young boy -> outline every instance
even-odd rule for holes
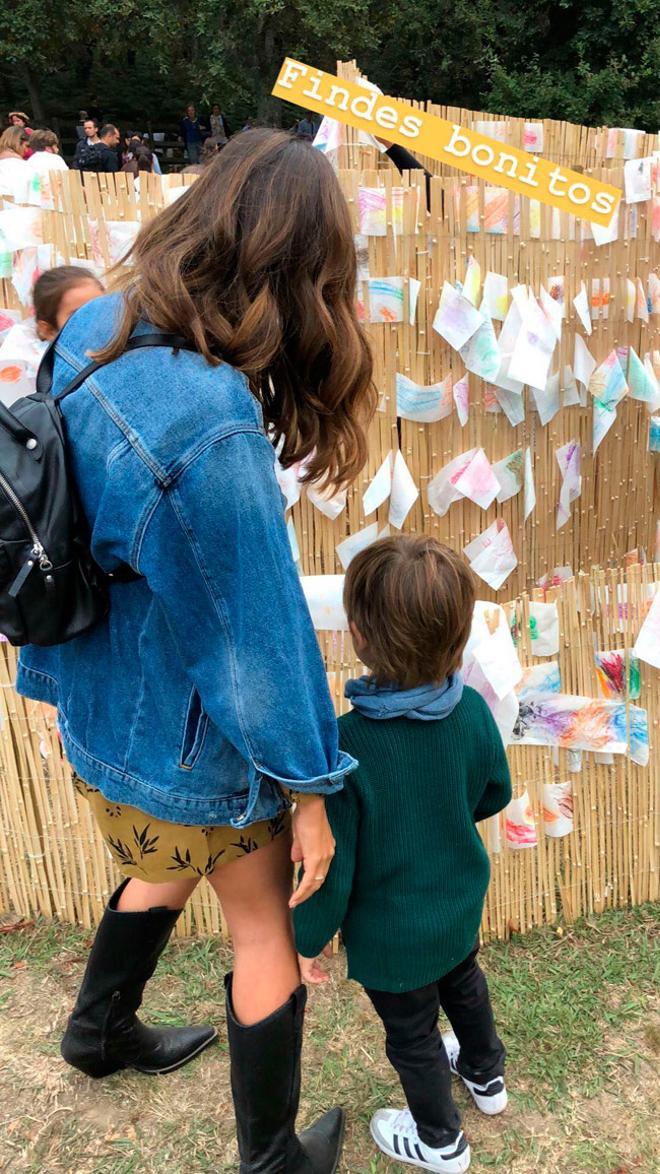
[[[346,577],[344,601],[356,649],[371,674],[348,683],[346,690],[354,709],[340,719],[340,746],[358,759],[359,768],[346,778],[344,789],[326,800],[337,852],[324,886],[293,914],[304,981],[319,982],[326,978],[315,960],[338,929],[342,929],[350,977],[362,983],[385,1027],[387,1056],[398,1074],[407,1100],[408,1110],[380,1109],[371,1120],[371,1133],[379,1148],[392,1159],[424,1169],[452,1174],[468,1169],[470,1152],[451,1093],[451,1072],[460,1076],[481,1111],[492,1115],[505,1109],[504,1048],[496,1032],[486,981],[477,963],[478,934],[489,877],[489,861],[475,824],[504,808],[511,798],[510,776],[500,734],[482,697],[462,683],[459,671],[475,604],[471,573],[460,556],[431,537],[399,536],[376,543],[353,558]],[[437,1023],[441,1007],[455,1031],[441,1038]]]

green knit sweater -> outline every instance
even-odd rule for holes
[[[376,721],[353,710],[339,720],[340,746],[358,760],[359,768],[346,778],[343,790],[327,798],[327,810],[336,841],[336,854],[323,888],[293,913],[298,952],[307,958],[316,956],[341,928],[348,959],[348,975],[368,988],[393,992],[412,990],[431,983],[446,974],[468,955],[477,936],[490,874],[488,857],[475,824],[504,808],[511,798],[510,776],[502,741],[491,713],[480,695],[467,686],[458,705],[448,717],[433,721],[412,720],[402,717]]]

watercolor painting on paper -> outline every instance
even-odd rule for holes
[[[451,376],[447,376],[443,381],[427,386],[418,384],[404,374],[396,373],[396,393],[397,417],[420,423],[432,423],[448,417],[452,411],[452,389]]]
[[[629,757],[637,765],[644,767],[648,765],[650,757],[648,715],[647,710],[630,704],[628,712],[629,716]]]
[[[482,448],[474,448],[458,456],[448,463],[429,483],[427,491],[429,504],[438,516],[444,516],[452,503],[462,497],[466,497],[485,510],[491,505],[500,489],[500,484],[486,455]]]
[[[334,631],[349,630],[343,603],[344,575],[317,575],[315,576],[301,576],[301,582],[314,627],[317,631]]]
[[[538,840],[534,816],[528,792],[525,790],[521,796],[511,800],[505,811],[505,823],[506,841],[509,847],[515,849],[520,849],[536,847]]]
[[[507,233],[509,216],[509,193],[506,189],[490,187],[486,187],[484,193],[484,229],[487,233],[501,235]]]
[[[460,350],[460,355],[468,371],[491,383],[497,376],[501,365],[501,356],[491,317],[487,317],[468,341]]]
[[[433,323],[433,329],[455,349],[460,350],[476,332],[484,321],[483,317],[466,296],[445,281],[443,285],[439,307],[436,313]]]
[[[515,690],[520,702],[528,701],[539,695],[553,695],[561,692],[561,680],[559,664],[556,660],[535,664],[523,668],[523,675]]]
[[[474,572],[496,591],[500,588],[518,564],[509,530],[503,519],[498,518],[494,523],[462,549]]]
[[[399,323],[403,321],[404,292],[404,285],[405,279],[401,277],[387,277],[383,278],[371,278],[367,281],[369,312],[369,322],[374,323]]]
[[[574,825],[574,812],[573,789],[571,780],[561,783],[544,783],[543,790],[543,822],[545,835],[552,838],[560,838],[571,833]]]
[[[536,698],[520,704],[519,716],[515,726],[512,741],[530,745],[545,745],[603,753],[624,754],[628,745],[626,710],[626,705],[618,702],[602,701],[583,697],[559,694],[551,698]]]
[[[641,687],[640,660],[631,650],[626,657],[625,650],[612,650],[610,651],[596,651],[595,656],[595,666],[599,693],[602,698],[624,700],[627,694],[629,700],[634,701],[639,698]],[[629,668],[626,673],[626,660]]]
[[[360,187],[358,189],[358,206],[359,228],[360,233],[366,236],[387,236],[387,221],[386,192],[384,188]]]

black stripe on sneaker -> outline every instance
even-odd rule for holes
[[[453,1158],[461,1155],[468,1147],[468,1143],[463,1132],[460,1131],[456,1140],[456,1147],[452,1156]]]
[[[411,1146],[408,1138],[404,1136],[403,1141],[404,1146],[406,1154],[409,1158],[413,1159],[415,1155],[413,1154]]]
[[[393,1147],[397,1155],[400,1156],[401,1154],[398,1135],[395,1133],[393,1133]]]
[[[475,1082],[470,1082],[473,1086],[475,1092],[481,1097],[489,1097],[499,1095],[504,1090],[504,1082],[502,1078],[494,1078],[485,1085],[480,1085]]]

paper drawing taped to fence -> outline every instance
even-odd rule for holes
[[[438,383],[427,386],[419,385],[403,374],[396,373],[396,393],[397,415],[401,418],[422,423],[436,422],[452,414],[452,388],[450,376]]]
[[[377,188],[359,187],[358,192],[358,205],[360,232],[366,236],[385,236],[387,232],[386,201],[386,192],[384,188]]]
[[[554,838],[560,838],[573,832],[574,820],[573,787],[570,780],[562,783],[543,783],[543,821],[545,835]]]
[[[597,701],[587,698],[560,694],[550,698],[534,698],[520,704],[520,710],[513,735],[513,740],[530,745],[545,745],[571,749],[621,754],[626,752],[628,744],[626,705],[618,702]]]
[[[595,656],[595,668],[599,692],[602,697],[610,699],[628,699],[632,701],[637,700],[640,695],[641,683],[640,664],[639,659],[632,650],[627,653],[623,650],[612,650],[610,651],[596,651]]]
[[[515,192],[607,227],[610,223],[621,199],[621,190],[511,145],[425,112],[400,100],[387,97],[374,90],[367,95],[357,82],[341,79],[286,57],[272,91],[275,96],[377,136],[385,134],[390,141],[419,150],[442,162]]]
[[[455,349],[460,350],[476,332],[483,323],[483,317],[466,296],[446,282],[443,285],[439,307],[433,322],[433,329],[439,334]]]
[[[517,849],[537,847],[538,839],[533,811],[528,793],[526,789],[519,798],[513,798],[505,810],[505,818],[506,840],[510,848]]]

